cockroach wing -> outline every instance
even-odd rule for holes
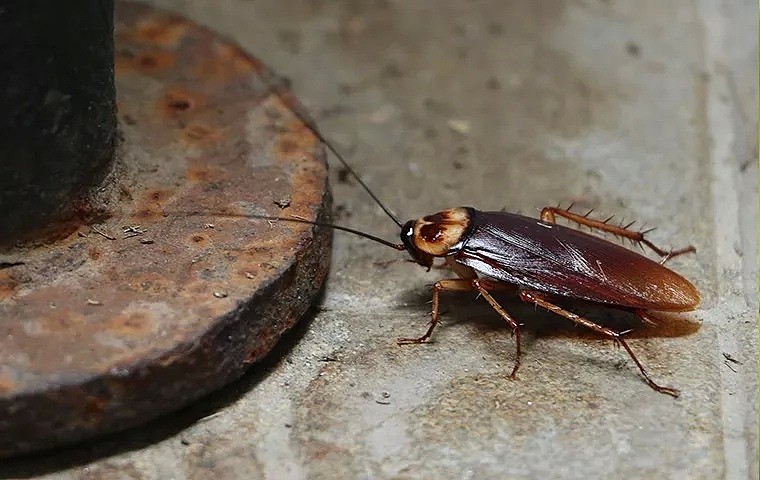
[[[532,218],[504,212],[483,212],[471,209],[469,229],[459,250],[453,257],[456,262],[466,265],[487,276],[522,287],[558,295],[625,307],[666,311],[691,311],[699,304],[699,295],[694,286],[682,276],[635,252],[595,236],[557,224],[551,224]]]

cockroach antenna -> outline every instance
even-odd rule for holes
[[[347,170],[357,181],[381,208],[394,222],[399,227],[403,227],[397,216],[385,206],[363,181],[360,177],[344,159],[331,142],[327,141],[317,129],[310,126],[310,127],[319,140],[333,153]]]
[[[314,221],[295,216],[287,217],[282,217],[254,214],[247,214],[245,217],[265,220],[282,221],[328,227],[350,233],[384,245],[400,251],[407,249],[403,244],[396,244],[371,234],[352,228],[326,222]]]
[[[398,227],[402,227],[402,224],[396,215],[388,208],[383,203],[371,190],[344,158],[342,154],[335,148],[332,142],[328,141],[317,127],[315,122],[308,114],[306,110],[295,97],[290,90],[290,83],[288,79],[279,77],[278,81],[272,82],[274,92],[279,98],[283,100],[286,104],[296,116],[300,120],[308,127],[321,143],[322,143],[332,152],[351,175],[380,207],[394,222]]]

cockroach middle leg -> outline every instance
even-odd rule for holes
[[[624,226],[618,226],[608,223],[609,219],[604,221],[590,218],[586,215],[581,215],[573,213],[568,210],[557,207],[546,207],[542,209],[540,217],[542,221],[549,223],[556,223],[556,216],[562,217],[578,224],[582,225],[618,236],[632,240],[634,242],[646,245],[655,252],[662,258],[659,264],[663,264],[674,257],[687,253],[696,252],[696,248],[690,245],[681,249],[667,251],[658,247],[645,238],[645,234],[652,230],[640,231],[629,230],[628,228],[631,224]]]
[[[500,289],[501,284],[490,282],[486,280],[475,279],[471,281],[473,286],[479,293],[491,306],[508,324],[511,328],[515,339],[516,351],[515,363],[512,371],[509,377],[511,379],[516,379],[516,373],[520,366],[521,362],[521,342],[519,325],[490,294],[487,290],[489,287],[491,290]]]
[[[519,324],[502,308],[490,294],[488,290],[513,290],[513,286],[476,278],[454,279],[442,280],[435,283],[432,289],[432,303],[431,320],[427,331],[421,336],[417,338],[400,338],[396,340],[399,345],[418,344],[427,342],[439,320],[439,296],[442,291],[477,291],[508,324],[511,328],[515,338],[516,350],[516,361],[509,378],[516,379],[516,373],[520,366],[521,348],[521,341]]]
[[[656,391],[676,397],[680,395],[679,390],[671,387],[662,386],[653,381],[648,374],[641,363],[626,342],[622,337],[623,333],[615,331],[597,324],[583,317],[568,311],[550,302],[541,293],[525,290],[521,290],[519,293],[521,300],[535,304],[551,312],[564,317],[574,322],[611,338],[625,349],[636,365],[649,386]]]

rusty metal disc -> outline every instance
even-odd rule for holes
[[[0,457],[59,445],[133,426],[177,408],[239,377],[247,367],[268,352],[279,338],[304,313],[322,285],[329,263],[330,231],[308,225],[251,219],[250,213],[322,219],[331,206],[323,151],[316,138],[271,88],[272,73],[232,43],[183,18],[134,3],[120,3],[116,15],[116,86],[122,138],[117,166],[103,190],[113,192],[108,210],[111,216],[98,225],[86,226],[52,245],[28,245],[0,254],[0,274]]]

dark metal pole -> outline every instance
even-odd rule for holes
[[[113,0],[41,1],[12,0],[0,2],[0,245],[10,245],[21,240],[33,239],[45,240],[75,222],[87,220],[91,215],[89,193],[103,178],[113,157],[116,127],[114,77]]]

